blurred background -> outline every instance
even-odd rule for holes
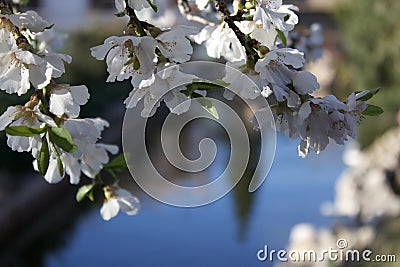
[[[33,171],[30,155],[12,152],[8,147],[3,132],[0,138],[0,266],[41,266],[46,267],[69,266],[274,266],[279,262],[258,262],[256,253],[266,245],[272,249],[294,248],[299,249],[325,249],[329,246],[335,246],[336,239],[345,237],[353,248],[369,248],[376,253],[395,254],[400,262],[400,131],[396,117],[400,104],[400,31],[399,23],[400,2],[391,0],[296,0],[285,2],[300,6],[300,24],[296,30],[303,33],[314,21],[322,24],[324,39],[324,56],[306,67],[316,74],[323,88],[317,95],[333,93],[343,100],[350,92],[381,87],[381,92],[372,101],[386,110],[383,115],[363,121],[358,128],[358,139],[345,147],[332,144],[318,156],[312,154],[301,160],[297,155],[298,140],[290,140],[278,134],[276,158],[268,178],[259,190],[252,194],[247,193],[248,184],[258,158],[259,150],[258,133],[251,133],[251,161],[239,185],[225,197],[214,203],[200,208],[184,209],[167,206],[150,198],[137,187],[128,173],[120,173],[121,182],[141,200],[142,208],[137,216],[132,217],[121,214],[109,222],[104,222],[99,215],[100,203],[75,203],[76,188],[67,184],[67,179],[59,185],[49,185]],[[105,84],[107,75],[105,63],[90,57],[90,48],[102,43],[107,36],[122,34],[126,21],[122,18],[115,18],[114,0],[30,0],[30,6],[55,26],[65,43],[56,50],[73,55],[73,61],[60,81],[74,85],[85,84],[90,88],[91,100],[82,110],[84,117],[101,116],[111,122],[111,127],[105,131],[105,142],[120,143],[124,107],[122,103],[131,89],[129,82]],[[183,133],[183,154],[197,150],[198,140],[211,135],[218,147],[218,156],[212,166],[204,175],[206,181],[223,171],[229,158],[230,146],[225,131],[212,122],[191,124]],[[149,122],[147,140],[151,154],[156,157],[162,153],[159,143],[160,126],[168,111],[162,106]],[[155,19],[169,26],[182,21],[173,1],[158,0],[160,15]],[[4,112],[7,106],[22,103],[20,99],[1,92],[0,113]],[[194,60],[207,60],[205,50],[197,46]],[[175,176],[174,181],[185,183],[187,177]],[[326,262],[326,266],[351,264]],[[207,124],[207,135],[198,131]],[[371,263],[360,263],[356,266],[375,266]],[[382,266],[398,266],[387,263]]]

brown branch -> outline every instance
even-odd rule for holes
[[[130,18],[129,22],[128,23],[128,28],[132,28],[136,30],[137,34],[141,37],[143,36],[147,36],[147,34],[145,31],[141,21],[138,18],[136,14],[134,9],[129,6],[128,1],[129,0],[125,0],[126,6],[126,13]]]
[[[242,46],[245,48],[248,59],[252,59],[254,64],[259,58],[258,53],[254,50],[253,46],[258,42],[252,39],[248,40],[246,36],[239,28],[235,23],[235,20],[236,16],[240,14],[240,12],[232,17],[228,9],[224,0],[214,0],[216,9],[220,14],[223,20],[227,23],[229,27],[235,34]]]
[[[234,32],[237,37],[242,45],[243,46],[245,47],[246,45],[246,38],[245,34],[241,32],[237,25],[235,24],[233,19],[232,18],[224,0],[214,0],[215,2],[215,6],[217,10],[220,14],[222,18]]]
[[[187,20],[197,22],[206,25],[216,25],[202,17],[195,15],[192,14],[192,11],[190,6],[187,0],[177,0],[177,5],[180,12],[182,16],[186,18]]]

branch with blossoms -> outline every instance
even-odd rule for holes
[[[153,0],[115,0],[117,16],[130,18],[122,35],[109,37],[101,45],[91,48],[91,55],[97,59],[106,61],[108,75],[107,82],[131,80],[132,90],[124,103],[129,110],[143,100],[144,106],[141,115],[146,118],[154,115],[162,100],[172,113],[181,114],[189,110],[190,104],[189,98],[197,99],[209,112],[218,117],[217,110],[204,98],[209,90],[222,89],[227,84],[244,98],[254,99],[258,97],[266,98],[272,111],[277,129],[291,138],[299,138],[298,154],[304,158],[312,149],[319,154],[332,140],[340,144],[355,136],[355,125],[366,116],[378,115],[382,112],[381,108],[366,104],[379,90],[367,90],[351,94],[344,102],[331,95],[321,98],[314,97],[312,93],[320,87],[316,77],[304,69],[307,59],[314,59],[321,55],[320,27],[314,25],[307,35],[296,35],[292,33],[298,22],[297,7],[270,0],[247,0],[244,6],[239,0],[233,0],[233,6],[228,6],[224,0],[196,0],[195,4],[201,16],[193,15],[188,1],[178,0],[178,5],[186,18],[206,24],[202,29],[190,26],[177,25],[167,29],[140,19],[136,14],[144,9],[159,10]],[[85,198],[93,199],[93,191],[96,186],[102,186],[105,198],[101,211],[103,218],[107,220],[113,217],[121,210],[129,214],[135,214],[139,206],[138,199],[116,184],[107,185],[100,176],[104,169],[114,175],[114,171],[127,167],[122,154],[109,163],[109,154],[118,154],[118,147],[99,143],[103,129],[109,126],[107,122],[99,118],[80,118],[80,109],[89,99],[88,89],[85,85],[75,86],[56,83],[54,79],[59,77],[65,72],[64,63],[72,61],[69,55],[53,53],[41,40],[41,34],[52,27],[34,11],[19,12],[11,1],[0,0],[0,60],[4,63],[0,68],[0,88],[7,93],[22,95],[31,93],[30,101],[20,106],[9,107],[0,118],[0,130],[7,132],[8,144],[14,151],[31,153],[34,159],[34,168],[50,183],[58,183],[68,174],[71,184],[78,184],[82,173],[92,179],[91,183],[80,188],[77,195],[78,202]],[[193,49],[192,42],[205,45],[208,57],[226,60],[226,75],[218,84],[211,84],[194,75],[182,71],[181,64],[191,60]],[[258,88],[248,88],[232,68],[236,69],[254,81]],[[235,96],[227,89],[223,95],[229,100]],[[264,127],[254,120],[255,128]]]
[[[143,27],[147,22],[139,20],[135,13],[145,8],[152,8],[157,11],[155,4],[149,0],[116,0],[116,6],[121,15],[126,15],[131,18],[124,36],[107,38],[103,45],[92,48],[92,55],[99,60],[106,59],[109,75],[108,82],[121,81],[130,78],[133,88],[125,103],[128,108],[135,107],[139,101],[144,100],[144,109],[141,116],[152,116],[156,111],[153,107],[154,99],[162,99],[173,113],[181,114],[189,108],[186,104],[175,108],[189,97],[201,97],[206,95],[208,85],[197,82],[198,78],[180,71],[179,64],[189,61],[194,49],[188,39],[193,39],[196,43],[205,45],[208,55],[212,58],[223,58],[227,61],[226,76],[223,81],[233,87],[243,86],[236,76],[231,67],[238,69],[253,80],[258,85],[259,91],[252,88],[235,88],[244,98],[261,96],[267,98],[273,113],[277,129],[291,138],[297,138],[301,140],[298,150],[300,156],[305,157],[311,149],[318,153],[326,148],[331,139],[340,144],[355,136],[355,125],[366,116],[379,115],[383,109],[365,103],[379,90],[367,90],[351,94],[344,103],[332,95],[321,98],[314,97],[312,93],[320,87],[315,76],[304,69],[306,62],[305,51],[312,55],[306,58],[314,59],[321,54],[322,39],[319,35],[320,27],[314,25],[308,37],[290,35],[298,22],[297,7],[293,5],[285,5],[280,1],[258,0],[247,0],[243,7],[240,1],[234,0],[232,8],[228,7],[224,0],[196,0],[197,9],[206,12],[216,12],[220,19],[207,25],[200,31],[193,27],[179,25],[168,29],[162,29],[155,26]],[[190,84],[186,88],[178,87],[164,95],[170,88],[165,88],[165,84],[173,85],[170,81]],[[174,71],[162,76],[159,72],[173,65]],[[188,6],[188,1],[178,1],[178,5]],[[224,95],[228,98],[234,97],[227,90]],[[264,126],[254,121],[256,128]],[[214,3],[214,9],[209,7]],[[297,50],[301,48],[304,52]]]
[[[5,131],[7,136],[7,144],[13,151],[30,153],[34,159],[33,164],[34,169],[42,175],[47,182],[51,184],[58,183],[68,175],[71,184],[79,184],[83,174],[92,180],[91,184],[82,187],[77,194],[78,202],[87,197],[94,201],[93,191],[96,186],[103,186],[105,201],[100,213],[106,220],[116,215],[118,211],[114,202],[124,200],[124,211],[130,214],[135,214],[139,206],[138,200],[119,187],[116,181],[110,185],[105,184],[101,177],[102,169],[112,172],[124,167],[120,156],[110,162],[109,154],[116,155],[119,150],[117,146],[100,143],[101,135],[104,128],[109,126],[108,122],[100,118],[80,118],[80,112],[81,106],[86,105],[90,96],[86,85],[73,86],[68,84],[57,84],[54,79],[61,77],[65,70],[64,63],[70,63],[72,59],[69,55],[53,53],[43,37],[45,31],[49,31],[53,26],[33,11],[19,12],[18,6],[8,1],[0,0],[0,39],[1,43],[0,54],[0,89],[10,94],[16,94],[20,96],[30,93],[30,100],[25,104],[9,107],[0,117],[0,131]]]

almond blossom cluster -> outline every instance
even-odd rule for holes
[[[306,61],[320,57],[322,40],[320,26],[312,26],[308,35],[297,35],[292,32],[299,21],[297,6],[283,4],[282,0],[246,0],[233,0],[233,6],[228,6],[224,0],[177,0],[178,8],[187,19],[205,24],[202,29],[193,26],[177,25],[167,29],[140,19],[135,13],[149,8],[157,12],[158,6],[151,0],[115,0],[116,16],[130,19],[122,36],[110,36],[102,44],[90,49],[92,56],[99,60],[106,60],[108,75],[107,82],[131,80],[132,90],[124,103],[127,108],[135,108],[140,101],[144,101],[143,117],[152,117],[163,100],[172,113],[181,114],[189,109],[190,102],[186,99],[204,97],[210,87],[201,83],[196,75],[183,72],[180,65],[191,60],[194,50],[192,42],[204,45],[209,57],[226,60],[226,75],[222,81],[238,90],[241,97],[252,99],[263,97],[267,99],[273,114],[275,127],[289,137],[301,139],[298,148],[299,155],[305,157],[311,149],[318,153],[326,148],[330,141],[340,144],[355,136],[355,124],[368,115],[379,115],[383,110],[366,103],[378,90],[353,93],[343,102],[332,95],[320,98],[312,96],[320,87],[316,77],[305,69]],[[14,151],[31,153],[34,159],[33,166],[49,183],[56,183],[68,176],[72,184],[78,184],[82,174],[92,179],[93,183],[81,187],[76,195],[79,201],[85,198],[93,199],[93,188],[102,184],[105,198],[101,214],[106,221],[122,211],[130,215],[136,214],[139,206],[138,200],[127,191],[119,188],[117,184],[105,185],[100,176],[101,171],[126,168],[125,158],[117,157],[110,163],[109,154],[118,154],[118,147],[100,143],[102,131],[110,125],[101,118],[90,119],[80,117],[81,106],[85,105],[89,98],[88,88],[84,85],[57,84],[54,79],[59,78],[65,71],[64,64],[72,62],[70,56],[53,52],[49,45],[57,35],[50,33],[51,25],[34,11],[14,12],[20,1],[0,0],[0,89],[10,94],[22,95],[31,93],[30,101],[23,105],[9,107],[0,117],[0,130],[7,133],[7,143]],[[232,67],[251,78],[257,86],[249,87],[243,84]],[[235,96],[227,89],[223,95],[229,100]],[[255,128],[265,127],[254,120]]]
[[[231,8],[222,0],[198,0],[191,2],[193,10],[197,10],[196,17],[204,11],[204,18],[194,20],[206,22],[202,30],[193,27],[178,25],[167,30],[139,20],[135,12],[147,8],[152,8],[156,11],[156,6],[151,0],[131,1],[116,0],[116,9],[131,18],[127,29],[121,37],[109,37],[102,45],[92,48],[92,55],[99,60],[106,59],[109,82],[130,79],[133,89],[125,103],[128,108],[135,107],[140,100],[145,101],[142,116],[152,116],[160,101],[164,101],[171,111],[179,114],[186,111],[189,107],[184,105],[179,109],[173,109],[193,95],[186,94],[182,86],[168,92],[174,85],[194,82],[197,77],[183,73],[179,69],[179,64],[190,60],[193,50],[190,40],[205,46],[208,56],[212,58],[222,58],[227,61],[226,76],[223,81],[236,88],[242,97],[254,99],[259,96],[267,98],[273,113],[277,130],[292,138],[299,138],[298,154],[304,158],[311,149],[318,153],[326,148],[331,140],[341,144],[355,136],[355,125],[367,115],[378,115],[382,110],[366,103],[377,91],[365,91],[351,94],[344,103],[332,95],[321,98],[317,98],[312,95],[320,86],[315,76],[304,69],[307,60],[314,60],[322,56],[322,46],[321,27],[317,24],[312,25],[308,35],[291,33],[299,21],[296,6],[283,4],[282,0],[247,0],[243,7],[242,1],[234,0]],[[258,88],[247,87],[240,83],[240,77],[236,77],[232,67],[238,69],[253,80]],[[179,1],[188,19],[194,16],[186,13],[191,10],[189,1]],[[234,97],[227,89],[224,96],[230,100]],[[173,65],[173,70],[155,74]],[[255,128],[264,127],[254,120]],[[210,17],[217,18],[212,21],[206,21]],[[215,12],[214,16],[210,16],[209,12]]]
[[[239,88],[242,97],[250,96],[254,98],[260,95],[267,98],[274,116],[276,129],[291,138],[297,138],[301,140],[298,150],[300,156],[305,157],[311,149],[318,153],[326,148],[331,139],[341,145],[350,138],[355,138],[355,125],[366,115],[376,115],[382,112],[379,108],[365,104],[377,91],[365,91],[351,94],[345,102],[339,101],[335,96],[331,95],[321,98],[312,97],[313,92],[320,88],[317,78],[311,73],[305,70],[306,59],[313,60],[320,57],[322,40],[320,26],[316,24],[312,25],[309,35],[289,35],[298,22],[298,17],[295,12],[299,9],[293,5],[284,5],[281,0],[251,0],[246,2],[246,7],[235,8],[235,14],[226,16],[227,8],[219,1],[215,1],[217,10],[222,14],[223,20],[218,24],[211,26],[207,26],[193,39],[198,43],[205,43],[208,55],[215,58],[224,57],[228,62],[227,73],[223,80],[227,82],[232,81],[232,71],[231,67],[235,67],[252,79],[258,85],[258,90],[251,88]],[[289,39],[295,48],[287,47]],[[263,127],[254,120],[255,128]],[[246,37],[237,34],[238,28]],[[311,54],[307,58],[304,52]],[[373,108],[377,112],[370,112]],[[228,40],[223,43],[219,40]]]
[[[110,161],[109,154],[117,154],[119,150],[117,146],[100,143],[101,135],[104,128],[109,126],[108,122],[100,118],[80,118],[80,112],[81,106],[85,105],[90,97],[88,89],[85,85],[74,86],[67,84],[57,84],[54,79],[63,75],[65,71],[65,63],[70,63],[72,59],[70,55],[54,53],[49,45],[54,34],[47,34],[52,26],[34,11],[18,12],[13,4],[7,1],[0,1],[0,89],[9,94],[15,94],[19,96],[30,94],[30,100],[23,105],[11,106],[0,116],[0,131],[6,132],[8,146],[14,151],[31,153],[34,159],[33,166],[44,178],[50,184],[58,183],[68,176],[71,184],[79,184],[82,174],[92,179],[91,190],[85,192],[84,196],[91,194],[95,185],[103,185],[99,173]],[[129,212],[138,209],[138,203],[134,202]]]
[[[144,109],[142,113],[144,117],[152,116],[159,105],[160,97],[164,100],[172,112],[179,114],[188,110],[189,107],[175,109],[178,105],[187,100],[187,96],[180,91],[184,89],[176,86],[181,83],[188,84],[198,77],[193,75],[184,73],[180,71],[179,64],[189,61],[193,52],[193,48],[188,37],[198,33],[197,28],[183,25],[179,25],[172,28],[163,30],[151,25],[140,34],[135,33],[123,36],[113,36],[106,39],[103,44],[92,48],[91,50],[92,56],[99,60],[106,60],[107,66],[107,70],[109,74],[107,82],[122,81],[126,79],[130,79],[133,89],[125,102],[127,108],[134,108],[142,98],[144,102]],[[139,5],[140,1],[131,6]],[[163,96],[163,94],[168,91],[167,95]],[[174,88],[171,92],[167,90]]]

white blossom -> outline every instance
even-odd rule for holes
[[[292,30],[298,22],[298,16],[292,11],[298,11],[297,7],[293,5],[282,5],[282,0],[257,0],[257,4],[254,12],[253,20],[256,25],[261,25],[267,32],[273,27],[279,30],[287,36],[287,33]]]
[[[276,130],[283,133],[287,136],[291,138],[297,138],[299,133],[298,130],[298,125],[296,124],[297,120],[297,115],[295,111],[293,109],[283,105],[280,105],[279,108],[273,108],[272,110],[273,118],[274,116]]]
[[[16,93],[19,95],[25,94],[30,87],[30,82],[36,88],[41,89],[48,85],[51,79],[60,77],[65,71],[64,62],[71,63],[71,57],[67,55],[54,53],[48,53],[46,50],[36,54],[26,50],[19,49],[11,34],[3,28],[0,31],[0,38],[1,42],[0,51],[0,88],[8,93]]]
[[[65,174],[69,175],[71,184],[78,184],[82,173],[88,177],[94,179],[99,172],[103,169],[103,166],[109,162],[109,157],[108,153],[114,154],[118,153],[118,147],[116,146],[103,144],[97,142],[101,137],[101,133],[104,128],[109,126],[107,121],[100,119],[91,119],[87,118],[83,119],[68,119],[60,126],[68,130],[72,137],[74,145],[78,148],[72,153],[68,153],[60,149],[58,151],[61,160],[63,164],[63,171],[62,175],[58,169],[56,153],[53,151],[51,155],[49,167],[44,177],[47,182],[52,183],[58,183],[64,178]],[[38,170],[36,159],[33,164],[36,170]]]
[[[196,6],[200,9],[198,10],[204,10],[208,7],[211,0],[195,0],[195,2]]]
[[[239,62],[233,62],[235,63],[228,62],[225,68],[226,74],[222,80],[228,84],[228,88],[224,93],[224,97],[230,100],[237,94],[244,98],[249,99],[254,99],[260,95],[262,91],[263,86],[258,74],[252,70],[246,67],[246,61],[241,61]]]
[[[145,8],[149,8],[150,6],[150,4],[148,2],[148,0],[128,0],[128,6],[137,11],[143,10],[141,9]],[[118,12],[122,12],[125,10],[126,6],[126,1],[124,0],[115,0],[115,5]]]
[[[32,109],[27,107],[19,106],[10,106],[0,117],[0,131],[2,131],[8,126],[25,126],[37,129],[42,127],[46,124],[54,128],[56,125],[53,120],[49,117],[43,114],[36,108]],[[29,152],[31,151],[34,156],[39,148],[40,150],[41,142],[40,136],[29,137],[21,136],[13,136],[7,134],[7,143],[10,148],[15,151],[20,152]]]
[[[159,71],[149,79],[142,81],[138,87],[133,89],[125,102],[127,108],[131,108],[136,107],[137,103],[142,99],[144,99],[144,108],[141,114],[144,117],[153,116],[159,104],[163,99],[170,111],[179,115],[187,111],[190,106],[190,101],[185,101],[189,99],[182,93],[180,91],[185,89],[185,85],[192,83],[194,79],[199,79],[194,75],[188,74],[181,72],[178,65],[169,63],[161,66]]]
[[[300,156],[305,157],[310,149],[315,151],[317,154],[324,149],[328,144],[330,139],[334,140],[337,144],[343,144],[351,138],[355,138],[355,126],[358,119],[366,107],[365,101],[360,101],[359,99],[370,91],[365,91],[357,94],[351,94],[348,98],[347,104],[340,101],[332,95],[327,96],[323,98],[313,98],[303,103],[298,113],[298,123],[299,135],[302,140],[298,149]]]
[[[64,122],[64,126],[71,134],[74,144],[77,145],[78,149],[66,157],[66,162],[70,162],[66,166],[66,171],[69,176],[70,174],[70,181],[73,185],[79,183],[80,171],[90,178],[94,178],[102,169],[104,165],[109,162],[109,158],[108,153],[114,154],[118,153],[118,147],[109,145],[102,144],[97,142],[101,137],[101,133],[105,127],[109,127],[108,122],[102,119],[91,119],[88,118],[84,119],[71,119]]]
[[[236,24],[238,25],[238,26],[242,32],[246,34],[250,34],[250,37],[256,40],[262,44],[263,45],[271,49],[275,46],[275,44],[278,33],[275,28],[276,27],[265,28],[262,23],[257,23],[262,21],[242,21]]]
[[[139,37],[127,36],[119,37],[114,36],[107,38],[104,42],[104,44],[91,48],[91,53],[97,60],[103,60],[106,56],[107,70],[110,74],[106,82],[113,82],[116,80],[121,81],[132,77],[132,83],[136,86],[143,80],[148,79],[152,74],[155,66],[154,62],[156,58],[155,51],[157,44],[155,39],[151,37]]]
[[[227,60],[232,62],[239,61],[246,59],[246,55],[245,48],[243,47],[233,31],[224,21],[222,24],[213,26],[209,25],[204,27],[199,34],[194,37],[194,41],[199,44],[205,42],[205,46],[207,51],[208,56],[215,58],[219,58],[223,57]]]
[[[187,26],[182,25],[178,25],[163,33],[159,35],[156,39],[158,43],[158,47],[163,55],[172,61],[172,62],[181,63],[185,62],[189,60],[193,52],[193,48],[187,36],[198,34],[199,31],[198,28]]]
[[[300,99],[299,95],[303,95],[311,93],[320,87],[315,76],[307,71],[298,71],[297,69],[304,66],[305,61],[303,53],[297,50],[289,48],[282,48],[280,49],[272,50],[256,63],[255,69],[263,80],[270,85],[278,102],[282,102],[287,101],[289,107],[298,107]]]
[[[45,20],[34,11],[30,10],[27,11],[22,13],[13,14],[9,15],[2,15],[7,18],[16,26],[20,28],[24,28],[28,29],[32,32],[35,33],[42,32],[47,28],[51,27],[52,25],[48,22]]]
[[[50,155],[48,168],[46,174],[44,175],[44,179],[50,184],[54,184],[58,183],[62,181],[65,175],[65,169],[60,170],[62,169],[59,168],[57,155],[53,150]],[[36,159],[33,162],[33,166],[35,171],[38,171],[38,163]]]
[[[66,115],[70,118],[75,118],[79,116],[80,110],[80,106],[86,104],[90,96],[88,92],[88,88],[84,85],[77,86],[63,85],[57,85],[53,87],[52,86],[49,105],[50,107],[50,112],[58,116]]]
[[[100,213],[103,219],[107,221],[114,217],[118,214],[120,210],[124,212],[128,215],[136,215],[140,207],[140,203],[138,199],[126,190],[119,188],[111,187],[107,186],[103,189],[106,197],[102,207],[101,208]]]

